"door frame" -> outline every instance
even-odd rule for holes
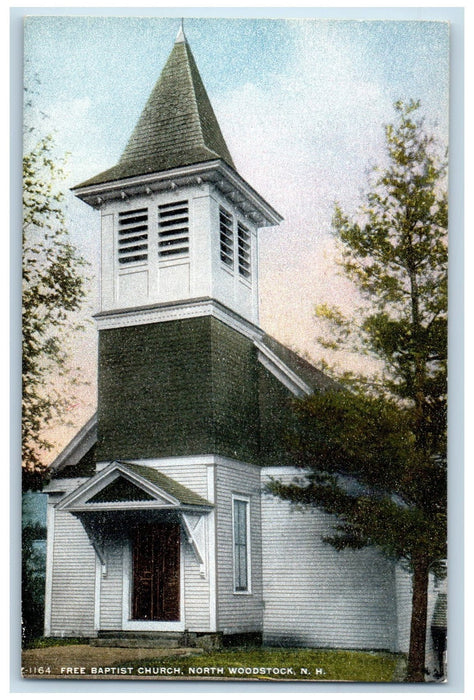
[[[184,547],[182,527],[180,523],[179,533],[180,531],[180,619],[177,621],[156,621],[136,620],[132,619],[133,571],[133,555],[132,551],[133,541],[131,537],[124,543],[123,550],[123,575],[122,598],[122,629],[132,631],[185,631],[184,581]]]

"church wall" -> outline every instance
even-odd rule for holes
[[[207,563],[205,573],[201,576],[199,563],[193,550],[190,544],[185,541],[185,536],[182,540],[184,552],[184,591],[185,623],[186,629],[192,632],[201,632],[210,631],[211,627],[210,612],[211,609],[210,596],[209,567]]]
[[[263,619],[262,600],[262,543],[260,503],[260,479],[259,468],[248,465],[236,465],[229,466],[217,465],[216,470],[216,519],[217,581],[217,629],[226,634],[254,632],[261,632]],[[250,554],[251,558],[250,581],[250,593],[234,593],[232,501],[232,494],[250,498]]]
[[[302,510],[264,493],[262,497],[263,580],[264,592],[264,642],[269,643],[344,648],[398,650],[396,617],[397,611],[394,564],[372,548],[355,551],[346,550],[339,552],[322,541],[322,535],[329,534],[336,519],[318,510]],[[278,477],[278,469],[273,474]]]
[[[50,568],[50,620],[48,636],[94,636],[94,618],[96,563],[96,554],[78,518],[67,512],[54,511],[54,537],[52,545],[52,556],[48,564]]]
[[[135,463],[147,466],[154,466],[163,474],[168,477],[177,481],[208,501],[213,501],[213,494],[210,490],[208,475],[208,466],[202,462],[195,463],[190,463],[189,459],[181,461],[177,458],[168,460],[134,460]]]
[[[105,575],[101,573],[98,594],[100,598],[100,616],[98,622],[99,629],[106,631],[120,630],[122,626],[123,583],[124,573],[123,550],[124,544],[123,539],[117,538],[116,540],[108,542],[105,552],[106,560],[106,568]]]
[[[411,615],[412,593],[412,578],[410,573],[399,565],[396,566],[396,585],[397,607],[398,614],[397,619],[398,650],[404,652],[408,652],[409,647]]]

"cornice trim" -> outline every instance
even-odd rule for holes
[[[97,413],[94,413],[91,417],[54,460],[50,465],[50,469],[53,476],[59,470],[68,463],[75,464],[83,457],[97,440]]]
[[[189,302],[175,303],[167,305],[155,305],[139,308],[100,312],[94,316],[99,331],[117,328],[156,323],[207,316],[212,316],[254,341],[263,337],[264,333],[261,329],[248,322],[218,302],[212,299],[199,299]]]
[[[235,171],[222,160],[217,159],[202,163],[150,174],[136,176],[93,185],[78,186],[72,189],[73,193],[92,207],[100,209],[105,201],[120,198],[123,193],[138,194],[142,191],[148,193],[154,190],[159,191],[169,188],[173,188],[195,184],[202,180],[218,188],[225,194],[236,189],[247,202],[249,206],[248,214],[258,215],[256,220],[259,227],[277,225],[283,220],[282,216],[253,188]]]
[[[261,364],[269,371],[285,386],[297,397],[301,397],[313,393],[311,387],[305,382],[294,372],[275,354],[259,340],[254,340],[255,344],[259,352],[258,357]]]

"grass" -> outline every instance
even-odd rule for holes
[[[58,647],[89,643],[89,638],[62,638],[44,637],[40,637],[23,644],[23,650],[52,647],[58,646]]]
[[[396,654],[376,652],[308,649],[252,648],[247,647],[199,654],[186,657],[172,656],[158,659],[134,660],[128,664],[125,662],[120,665],[133,667],[134,671],[132,675],[157,677],[167,675],[166,669],[180,669],[181,677],[196,679],[225,678],[256,680],[262,679],[309,680],[371,682],[394,682],[402,680],[399,676],[404,657]],[[147,674],[143,669],[152,669]],[[174,678],[180,674],[173,673]]]

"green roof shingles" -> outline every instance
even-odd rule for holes
[[[145,479],[179,501],[180,505],[194,505],[210,507],[211,503],[194,492],[173,479],[166,476],[154,468],[125,462],[118,462],[119,465],[123,465],[124,467]]]
[[[221,159],[234,168],[234,164],[224,139],[187,41],[180,41],[175,44],[161,75],[156,83],[118,164],[80,184],[76,188],[178,168],[212,160]]]
[[[265,334],[262,339],[262,343],[271,351],[291,370],[311,388],[315,392],[338,388],[337,383],[298,354],[269,335]]]

